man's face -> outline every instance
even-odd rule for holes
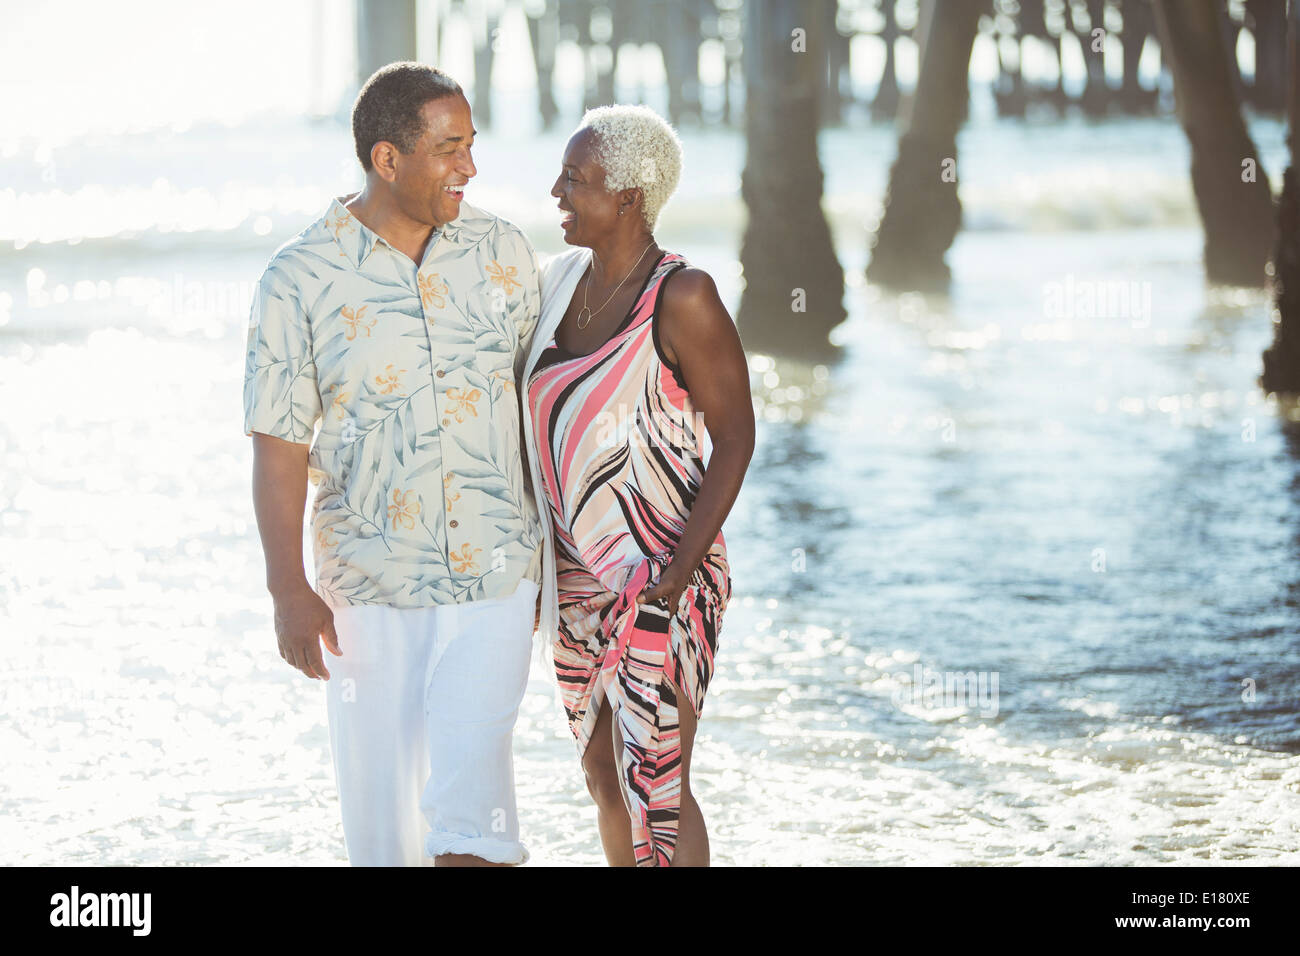
[[[464,186],[477,172],[470,154],[475,135],[469,103],[462,94],[428,101],[420,110],[427,128],[410,154],[397,154],[394,161],[394,190],[398,204],[404,214],[417,221],[437,227],[456,219],[459,215]]]

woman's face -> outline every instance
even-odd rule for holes
[[[550,193],[559,200],[558,207],[566,214],[560,223],[567,244],[582,246],[591,246],[610,234],[621,220],[618,216],[619,196],[605,191],[605,171],[598,163],[594,154],[594,135],[590,129],[582,129],[573,135],[568,142],[562,161],[562,168]]]

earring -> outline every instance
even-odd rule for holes
[[[624,210],[620,209],[618,212],[618,215],[623,215]]]

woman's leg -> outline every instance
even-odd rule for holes
[[[638,862],[662,865],[708,866],[709,846],[702,813],[689,788],[689,772],[697,721],[690,700],[668,676],[678,670],[670,648],[673,614],[651,604],[628,609],[635,621],[622,624],[632,628],[615,676],[600,707],[582,759],[589,790],[597,804],[602,841],[610,865],[634,865]],[[625,755],[622,727],[634,737],[636,745],[629,755],[635,760],[633,779],[625,779],[621,768]],[[618,831],[624,825],[628,838]],[[713,642],[709,639],[709,664]]]
[[[680,781],[665,780],[662,788],[656,787],[652,799],[652,808],[672,803],[671,790],[677,789],[678,812],[675,835],[671,826],[660,828],[656,836],[675,840],[671,866],[708,866],[710,862],[708,837],[702,812],[690,789],[690,762],[697,725],[697,720],[689,702],[665,674],[663,679],[666,686],[659,712],[661,744],[670,749],[675,745],[680,748]],[[612,772],[614,785],[618,784],[619,764],[618,755],[622,753],[623,739],[615,720],[609,730],[611,751],[610,760],[606,765]],[[632,819],[625,807],[623,814],[629,826]]]
[[[708,837],[702,812],[690,789],[690,766],[697,721],[690,703],[678,688],[673,688],[679,702],[678,714],[681,754],[680,820],[676,847],[671,866],[710,866],[710,851]]]
[[[597,807],[599,833],[607,861],[610,866],[635,866],[631,830],[631,821],[619,782],[619,762],[611,733],[610,707],[607,700],[602,700],[590,740],[582,759],[588,789]]]

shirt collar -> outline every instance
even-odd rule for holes
[[[332,199],[324,218],[325,228],[332,234],[334,239],[353,266],[359,269],[376,246],[381,243],[392,248],[385,239],[367,227],[346,208],[345,204],[358,194],[353,193]],[[460,232],[457,226],[458,221],[433,230],[426,251],[426,258],[436,242],[456,239]]]

